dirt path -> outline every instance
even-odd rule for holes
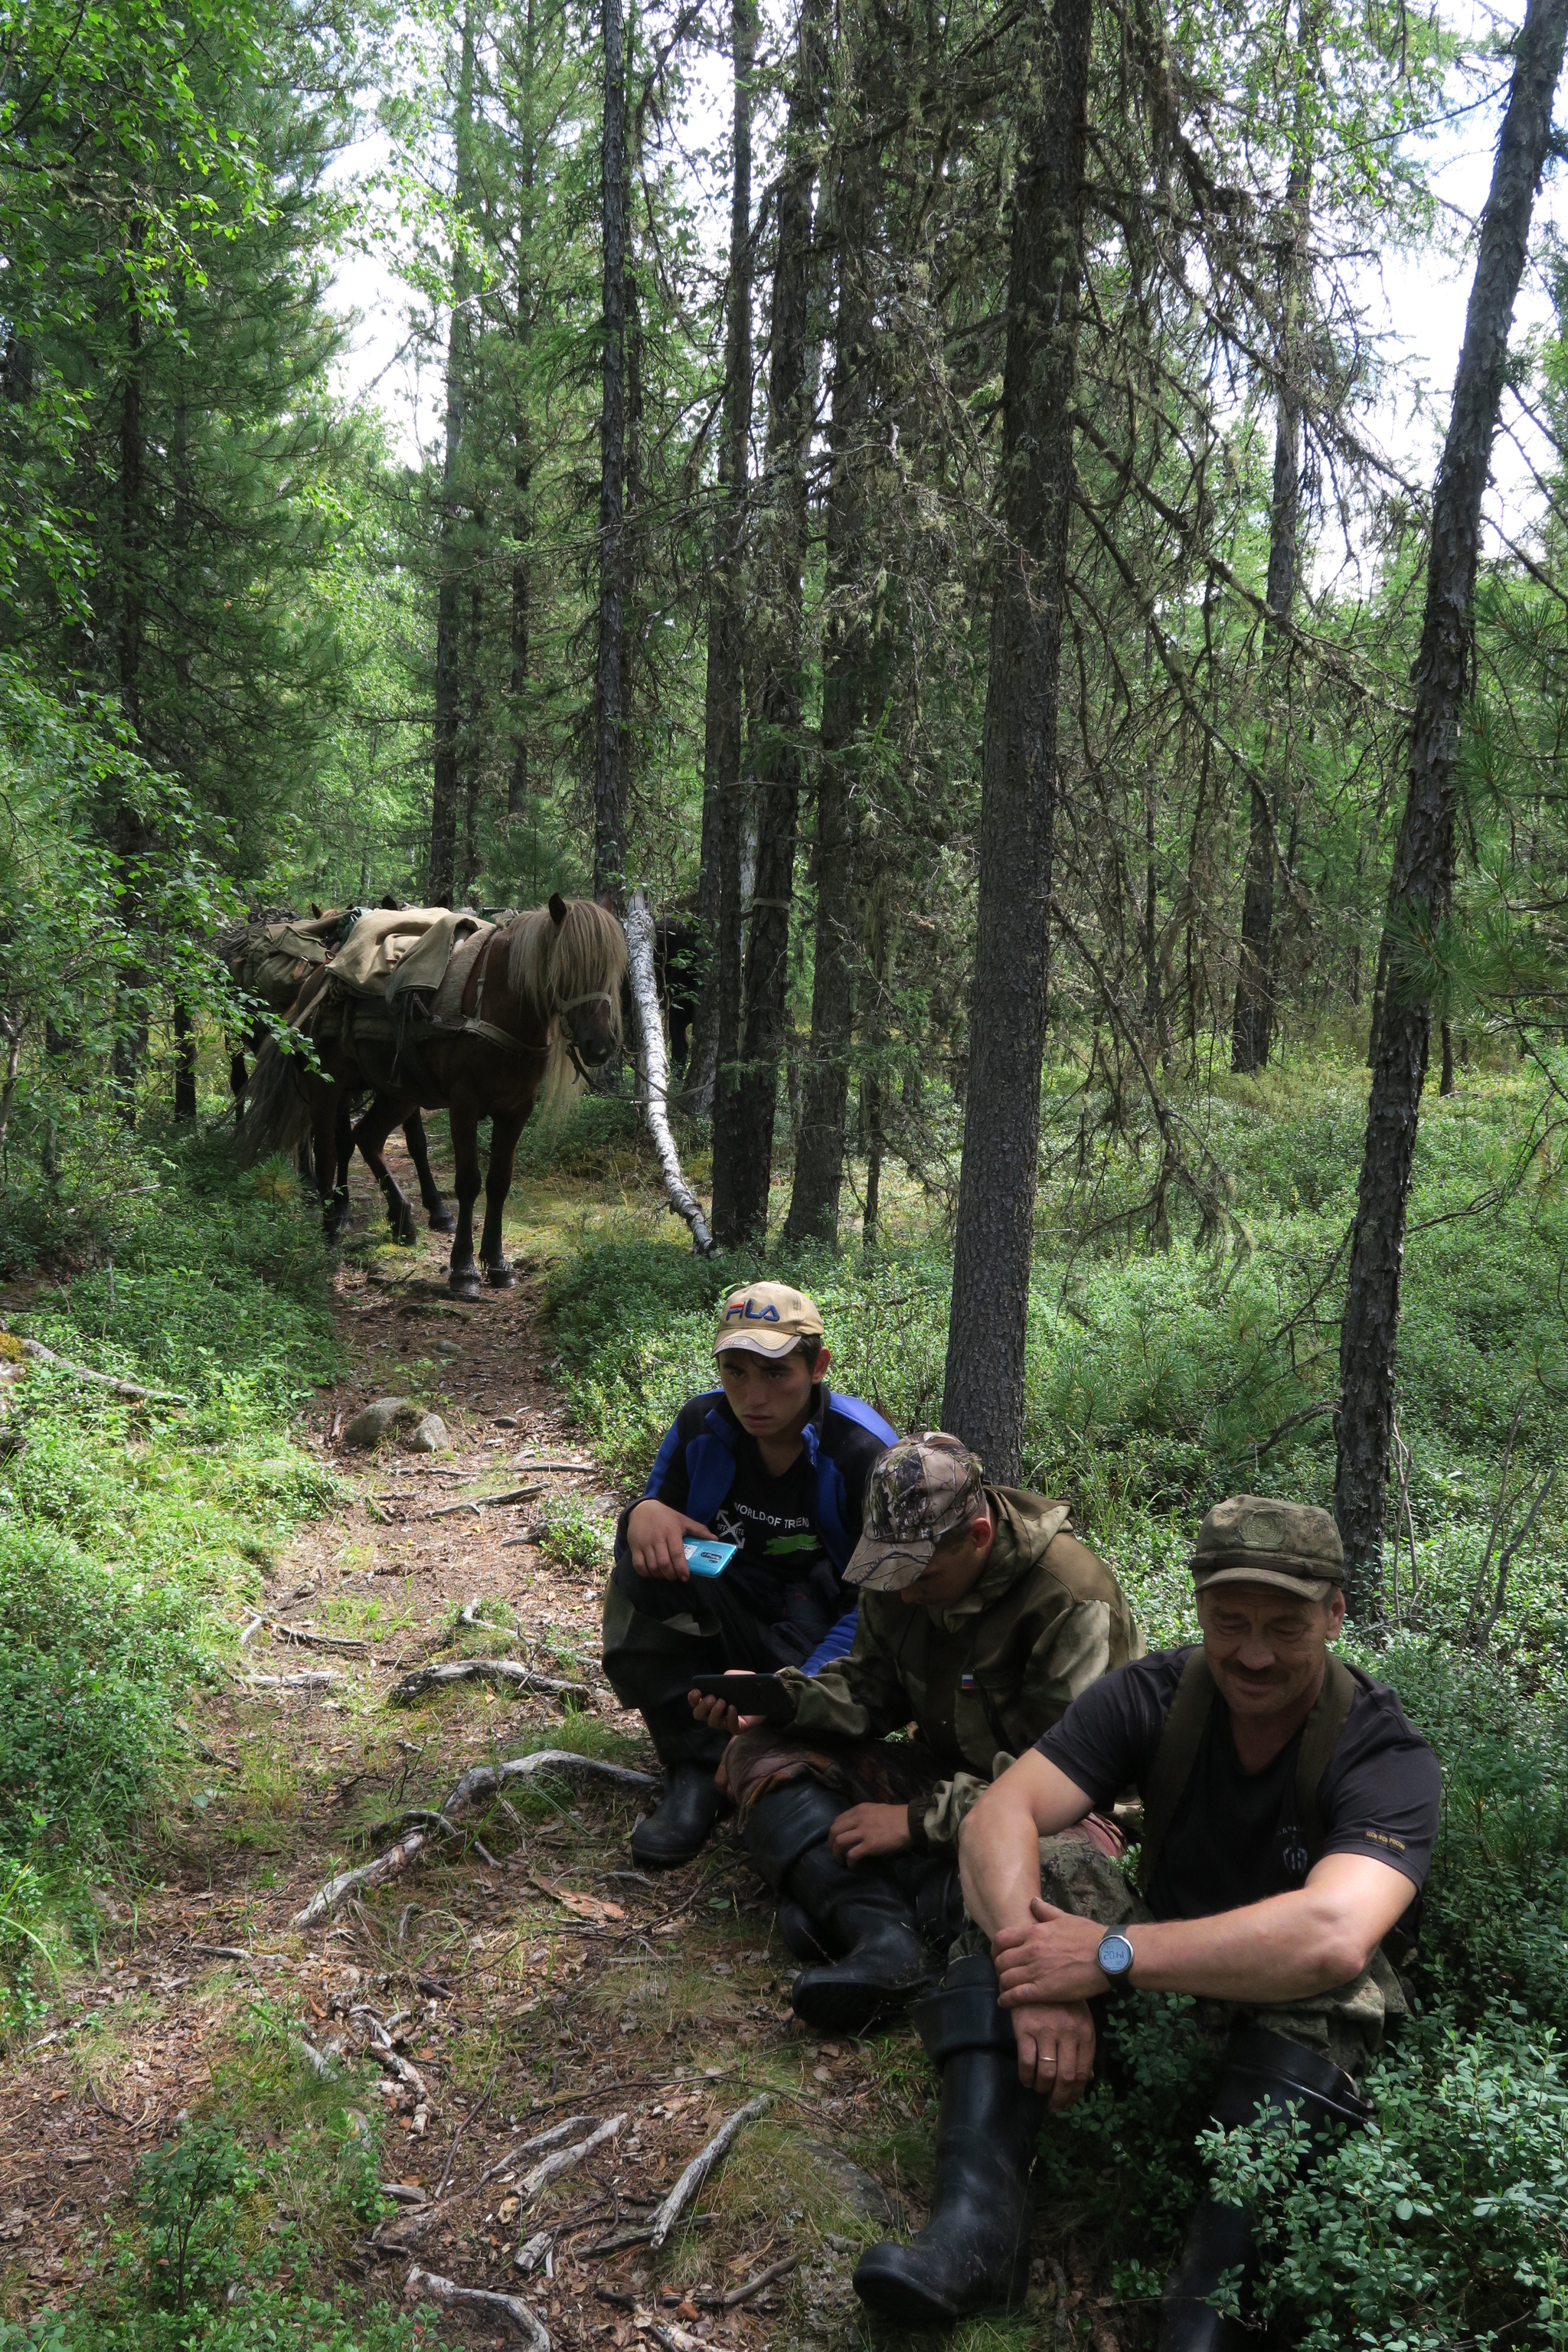
[[[338,1294],[348,1372],[309,1412],[306,1442],[336,1467],[353,1496],[289,1545],[275,1565],[232,1677],[193,1709],[202,1770],[138,1855],[140,1877],[101,1895],[100,1967],[61,1987],[44,2032],[13,2067],[0,2122],[0,2250],[7,2309],[20,2316],[88,2287],[124,2210],[131,2166],[188,2115],[227,2116],[299,2194],[280,2199],[256,2261],[329,2294],[339,2283],[396,2298],[416,2263],[466,2286],[522,2296],[558,2345],[856,2343],[849,2272],[859,2246],[921,2213],[903,2195],[910,2164],[927,2161],[931,2081],[908,2032],[857,2045],[818,2042],[793,2019],[773,1914],[736,1848],[721,1835],[692,1866],[652,1879],[632,1870],[626,1843],[637,1796],[551,1779],[463,1817],[472,1839],[436,1838],[405,1869],[303,1928],[295,1918],[332,1873],[372,1859],[408,1808],[438,1808],[465,1770],[553,1746],[650,1769],[640,1724],[618,1711],[596,1668],[602,1567],[575,1569],[531,1538],[564,1496],[603,1518],[616,1503],[548,1390],[534,1281],[460,1307],[446,1296],[444,1246],[429,1237],[415,1254],[344,1265]],[[402,1707],[387,1702],[398,1679],[424,1662],[499,1655],[591,1691],[586,1708],[470,1684]],[[728,2114],[762,2091],[772,2099],[654,2261],[646,2247],[650,2208]],[[451,1450],[422,1458],[389,1442],[375,1457],[344,1452],[342,1430],[364,1402],[404,1393],[437,1406]],[[595,2150],[531,2194],[509,2153],[574,2116],[564,2147],[622,2117]],[[442,2329],[474,2344],[520,2340],[497,2307],[462,2305]],[[721,2303],[780,2263],[785,2267],[746,2303]],[[300,1673],[336,1677],[310,1686],[250,1686]],[[476,1599],[489,1626],[458,1622]]]

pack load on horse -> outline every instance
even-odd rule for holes
[[[357,1147],[385,1195],[394,1232],[413,1241],[412,1208],[382,1157],[389,1131],[424,1108],[448,1110],[454,1150],[458,1212],[448,1280],[455,1294],[474,1297],[481,1289],[472,1237],[472,1209],[480,1187],[479,1122],[492,1120],[479,1263],[492,1286],[510,1286],[514,1278],[502,1249],[502,1214],[518,1138],[542,1089],[557,1092],[619,1050],[626,940],[616,918],[592,901],[556,897],[546,905],[490,923],[469,909],[410,908],[363,916],[334,959],[308,978],[289,1025],[313,1047],[316,1067],[268,1040],[252,1075],[237,1149],[247,1166],[312,1135],[329,1234],[337,1231],[346,1212],[348,1161]],[[339,1116],[347,1096],[372,1094],[370,1108],[351,1129]]]
[[[287,909],[266,910],[255,920],[233,926],[219,935],[214,950],[237,986],[276,1016],[286,1019],[295,1007],[305,982],[331,963],[367,912],[358,906],[341,909],[312,907],[310,919],[301,919]],[[423,1204],[433,1230],[451,1233],[455,1223],[435,1183],[421,1117],[416,1108],[404,1124],[405,1141],[416,1172]],[[237,1126],[243,1118],[247,1084],[244,1048],[231,1042],[230,1079]],[[308,1187],[317,1183],[309,1133],[299,1143],[296,1158],[300,1175]],[[353,1104],[347,1095],[341,1104],[336,1159],[346,1163],[349,1153],[347,1132]],[[270,1032],[265,1017],[258,1013],[247,1040],[254,1060],[259,1057]],[[333,1182],[332,1168],[327,1168],[317,1189],[323,1199],[330,1195]],[[383,899],[381,908],[395,907],[395,900]]]

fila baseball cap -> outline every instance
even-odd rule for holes
[[[748,1352],[778,1359],[794,1350],[804,1340],[822,1340],[824,1331],[820,1311],[813,1299],[787,1285],[761,1282],[731,1291],[721,1305],[713,1353]]]

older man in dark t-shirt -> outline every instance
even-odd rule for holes
[[[1227,2126],[1295,2108],[1306,2116],[1312,2154],[1336,2122],[1365,2119],[1354,2078],[1405,2002],[1384,1942],[1407,1931],[1429,1864],[1441,1801],[1437,1763],[1391,1690],[1330,1654],[1344,1617],[1342,1546],[1326,1511],[1244,1496],[1215,1507],[1201,1528],[1193,1563],[1202,1643],[1127,1664],[1092,1685],[973,1807],[960,1838],[970,1946],[916,2021],[943,2075],[932,2221],[912,2245],[874,2247],[855,2273],[863,2299],[911,2325],[934,2325],[1016,2300],[1027,2277],[1028,2169],[1042,2117],[1077,2099],[1091,2074],[1096,2035],[1089,2001],[1140,1988],[1195,1997],[1202,2017],[1229,2033],[1214,2116]],[[1243,2210],[1204,2200],[1162,2308],[1161,2352],[1215,2352],[1250,2339],[1214,2305],[1223,2280],[1251,2262],[1251,2223]],[[1136,1890],[1113,1861],[1062,1832],[1135,1786],[1145,1820]]]

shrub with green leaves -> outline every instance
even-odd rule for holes
[[[1407,2352],[1449,2352],[1456,2344],[1568,2346],[1568,2087],[1556,2039],[1495,2013],[1481,2031],[1467,2034],[1439,2017],[1415,2028],[1367,2081],[1378,2112],[1373,2130],[1348,2132],[1317,2170],[1299,2168],[1300,2124],[1290,2134],[1251,2126],[1208,2137],[1218,2191],[1252,2207],[1269,2263],[1260,2299],[1266,2314],[1286,2322],[1303,2352],[1328,2352],[1350,2343]]]

